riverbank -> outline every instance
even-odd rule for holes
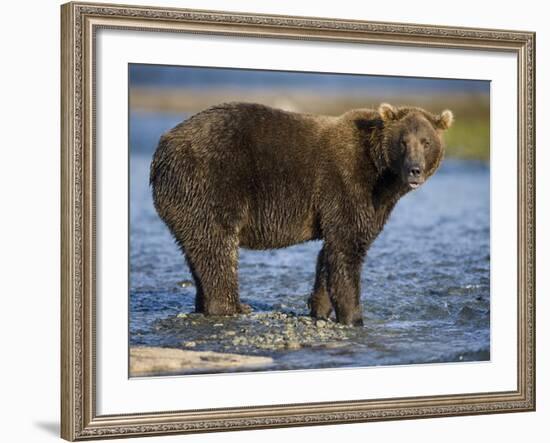
[[[216,104],[235,101],[255,102],[290,111],[330,115],[339,115],[351,109],[360,108],[375,108],[382,102],[387,101],[394,104],[418,106],[436,114],[444,109],[451,109],[455,117],[455,122],[445,135],[447,148],[446,155],[454,158],[489,161],[490,117],[488,101],[484,95],[445,94],[435,98],[431,95],[411,95],[395,97],[376,93],[365,94],[359,91],[352,95],[332,94],[328,93],[323,95],[307,91],[287,89],[271,89],[267,90],[214,88],[202,90],[191,89],[134,87],[130,91],[130,107],[133,113],[162,114],[170,114],[184,116],[189,116]]]
[[[207,351],[195,351],[156,347],[130,347],[130,377],[170,375],[197,373],[229,372],[237,369],[241,370],[262,368],[266,369],[273,363],[273,359],[269,357],[239,355],[230,353],[222,353]]]

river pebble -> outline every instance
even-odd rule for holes
[[[335,347],[338,342],[340,347],[347,346],[350,339],[357,332],[356,328],[346,327],[331,320],[315,320],[310,317],[298,315],[292,313],[263,312],[231,317],[221,317],[215,318],[192,314],[180,313],[156,322],[157,329],[171,335],[184,334],[189,338],[183,342],[183,348],[196,347],[200,349],[215,349],[230,352],[247,352],[258,353],[283,350],[291,351],[320,346]],[[225,327],[225,331],[218,332]]]

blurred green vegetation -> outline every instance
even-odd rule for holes
[[[259,91],[255,90],[228,88],[215,89],[211,88],[202,90],[182,88],[140,88],[130,88],[130,107],[132,112],[136,111],[193,114],[216,104],[231,101],[255,102],[291,111],[331,115],[339,115],[351,109],[360,108],[377,108],[381,102],[387,102],[397,106],[417,106],[436,114],[449,108],[454,114],[454,125],[445,133],[446,157],[488,161],[490,156],[490,103],[489,94],[469,93],[407,95],[387,94],[333,94],[282,88]]]
[[[472,95],[474,96],[446,97],[440,97],[432,103],[425,106],[426,109],[435,113],[439,112],[443,109],[451,109],[454,115],[454,122],[451,128],[445,134],[446,148],[446,156],[450,157],[466,159],[489,161],[490,153],[490,110],[489,95]]]
[[[447,148],[446,155],[450,157],[465,158],[463,159],[489,160],[490,132],[490,128],[489,119],[476,119],[465,117],[464,119],[456,118],[453,127],[450,128],[445,136]]]

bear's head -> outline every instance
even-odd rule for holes
[[[378,112],[382,121],[382,137],[381,150],[377,156],[377,167],[384,169],[388,168],[400,178],[407,189],[415,189],[421,185],[436,171],[440,164],[444,153],[443,132],[450,127],[453,121],[452,111],[446,110],[439,115],[434,115],[420,108],[406,107],[395,107],[385,103],[380,105]]]

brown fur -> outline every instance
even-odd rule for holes
[[[418,108],[397,108],[384,104],[377,110],[363,109],[350,111],[338,117],[291,113],[257,104],[230,103],[215,106],[195,115],[162,136],[152,162],[150,178],[157,212],[167,225],[187,259],[197,287],[196,310],[209,315],[227,315],[249,311],[248,307],[240,303],[238,292],[238,248],[263,249],[280,248],[314,239],[324,239],[324,244],[318,258],[314,290],[309,302],[312,316],[325,319],[335,310],[337,321],[347,324],[362,324],[360,301],[360,270],[366,251],[381,231],[392,209],[401,196],[433,174],[439,165],[443,155],[442,133],[453,121],[449,110],[437,116]]]

